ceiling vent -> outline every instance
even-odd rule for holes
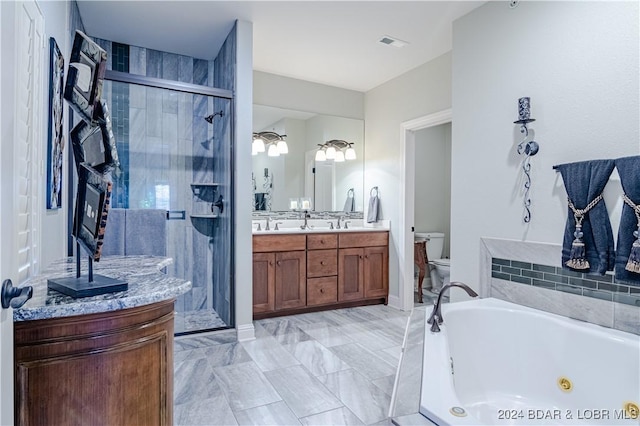
[[[383,35],[379,40],[380,43],[398,48],[404,47],[404,46],[408,44],[408,42],[386,35]]]

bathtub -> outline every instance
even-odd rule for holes
[[[420,408],[420,413],[438,425],[550,424],[640,425],[637,408],[640,404],[640,336],[598,326],[491,298],[442,305],[443,322],[440,333],[432,333],[426,323]]]

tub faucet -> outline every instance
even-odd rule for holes
[[[441,310],[441,303],[443,294],[451,287],[457,287],[461,288],[467,292],[470,297],[477,297],[478,295],[475,291],[465,284],[458,282],[452,282],[448,284],[443,286],[438,297],[431,314],[427,321],[428,324],[431,324],[430,332],[440,332],[440,328],[439,325],[443,323],[443,320]]]

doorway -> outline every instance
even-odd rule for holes
[[[413,249],[415,226],[415,201],[414,197],[416,185],[415,178],[415,157],[416,131],[452,122],[452,110],[448,109],[401,123],[401,161],[404,172],[401,176],[400,188],[401,196],[405,201],[401,207],[400,222],[399,248],[400,282],[399,288],[400,310],[411,310],[414,303],[414,272]]]

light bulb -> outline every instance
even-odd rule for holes
[[[280,154],[287,154],[288,152],[288,146],[286,142],[287,141],[281,140],[277,142],[277,148]]]
[[[336,153],[335,158],[335,162],[344,162],[345,160],[345,155],[341,150],[337,150]]]
[[[264,142],[261,138],[257,138],[253,140],[252,146],[255,147],[255,151],[258,152],[265,152],[265,146]]]
[[[356,158],[356,154],[355,150],[351,147],[348,147],[345,153],[345,159],[348,160],[355,160]]]
[[[336,151],[335,147],[331,146],[329,146],[326,150],[326,159],[331,160],[335,159],[336,155]]]
[[[315,157],[315,161],[326,161],[326,155],[324,150],[321,149],[317,151]]]
[[[276,145],[274,144],[270,144],[269,147],[268,152],[268,156],[273,157],[277,157],[281,154],[280,153]]]

